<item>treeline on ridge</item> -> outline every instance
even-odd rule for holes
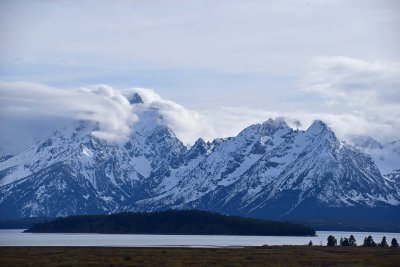
[[[151,212],[127,212],[108,215],[91,215],[71,216],[35,224],[25,232],[60,233],[99,233],[122,234],[174,234],[197,235],[256,235],[267,236],[271,235],[278,236],[315,236],[315,230],[310,227],[295,223],[272,221],[258,219],[224,215],[210,212],[195,210],[167,210],[169,211]]]

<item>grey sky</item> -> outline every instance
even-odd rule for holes
[[[400,1],[377,0],[349,1],[340,0],[302,1],[218,1],[212,0],[190,1],[39,1],[1,0],[0,5],[0,80],[4,82],[26,82],[44,84],[60,88],[71,88],[100,83],[112,85],[117,88],[138,87],[152,88],[163,97],[205,114],[224,114],[233,109],[237,120],[249,123],[272,114],[292,117],[297,114],[301,119],[307,121],[319,117],[331,123],[335,129],[346,134],[353,121],[364,121],[356,133],[370,131],[379,138],[387,140],[396,138],[396,132],[400,127],[398,101],[382,109],[382,104],[387,100],[400,98],[399,82],[400,42]],[[384,123],[388,127],[386,133],[380,133],[382,119],[389,117]],[[358,100],[366,91],[368,95],[362,104]],[[337,73],[346,76],[337,83]],[[359,94],[354,93],[353,87],[358,87]],[[368,77],[368,82],[359,82]],[[365,126],[370,122],[375,126]],[[321,79],[324,83],[321,89]]]

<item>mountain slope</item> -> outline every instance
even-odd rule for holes
[[[312,208],[314,213],[327,208],[357,208],[390,207],[399,205],[399,196],[382,176],[370,157],[339,141],[334,134],[324,123],[317,121],[306,131],[294,131],[282,121],[270,121],[247,128],[236,137],[218,141],[207,145],[211,152],[202,154],[193,160],[194,164],[184,169],[184,173],[174,173],[181,178],[175,186],[153,198],[139,201],[139,208],[152,207],[200,208],[237,214],[253,215],[259,217],[293,217],[304,206],[308,209]],[[308,214],[304,212],[299,216],[303,218],[308,216],[315,217],[315,214]]]
[[[139,94],[135,94],[129,100],[139,118],[129,139],[123,143],[108,143],[91,134],[99,128],[95,123],[80,121],[72,128],[62,129],[43,141],[15,156],[6,158],[0,162],[0,217],[61,216],[76,214],[110,213],[122,211],[146,211],[173,208],[197,208],[225,213],[270,218],[308,218],[317,219],[333,217],[339,218],[344,214],[371,217],[370,211],[379,210],[395,221],[400,219],[392,216],[394,210],[398,211],[400,204],[398,180],[390,176],[383,177],[371,157],[354,147],[338,140],[330,128],[321,121],[316,121],[305,131],[293,130],[281,118],[250,126],[234,137],[206,142],[200,138],[189,150],[173,133],[158,110],[145,104]]]
[[[90,134],[97,129],[97,125],[81,121],[72,129],[65,129],[56,132],[48,139],[35,145],[19,154],[0,163],[0,216],[59,216],[73,214],[98,213],[105,213],[131,209],[133,204],[136,200],[148,197],[152,194],[152,190],[169,173],[170,169],[179,165],[179,157],[188,150],[163,123],[157,122],[159,115],[157,111],[151,110],[143,110],[143,122],[137,124],[137,130],[132,134],[132,138],[124,144],[109,144]]]

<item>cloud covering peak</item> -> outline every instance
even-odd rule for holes
[[[208,139],[216,137],[216,133],[206,116],[197,111],[189,109],[173,101],[169,100],[163,98],[152,89],[138,88],[130,88],[119,91],[127,98],[130,99],[135,95],[139,95],[142,100],[142,104],[147,108],[157,109],[167,125],[172,129],[179,139],[180,139],[186,144],[192,144],[200,137],[204,137]]]
[[[101,84],[83,87],[76,89],[62,89],[38,84],[20,83],[0,83],[0,122],[4,129],[0,134],[0,152],[13,154],[46,137],[53,131],[77,120],[86,120],[98,123],[98,130],[91,133],[99,138],[111,142],[124,142],[128,139],[136,124],[140,119],[138,111],[128,100],[137,94],[142,100],[144,108],[150,108],[158,110],[165,122],[186,145],[192,143],[200,136],[214,136],[211,127],[207,127],[207,119],[199,113],[188,109],[172,101],[164,99],[153,90],[141,88],[134,88],[118,90],[110,86]]]
[[[369,61],[345,57],[316,57],[312,62],[310,72],[299,85],[297,90],[306,96],[289,105],[283,105],[279,108],[260,109],[250,106],[227,106],[221,105],[210,108],[202,108],[199,112],[162,97],[152,89],[134,88],[119,90],[107,85],[96,85],[83,87],[76,89],[62,89],[39,84],[27,83],[0,83],[0,123],[3,127],[0,133],[0,153],[15,153],[40,140],[62,126],[76,120],[86,120],[98,122],[98,129],[93,135],[110,142],[122,142],[128,139],[140,117],[140,113],[135,105],[156,110],[162,116],[163,120],[185,144],[192,144],[200,137],[208,140],[235,135],[249,125],[262,122],[269,118],[283,117],[292,128],[305,129],[315,120],[321,120],[327,123],[341,140],[348,140],[354,135],[365,135],[370,136],[384,143],[399,139],[400,125],[400,67],[399,63],[376,61]],[[130,102],[134,96],[139,96],[141,101]],[[312,99],[312,105],[304,101],[308,99]]]
[[[39,140],[58,128],[73,121],[80,120],[84,120],[93,121],[98,123],[98,129],[92,133],[96,136],[107,141],[115,142],[126,140],[131,132],[131,125],[139,119],[132,111],[132,107],[127,99],[118,91],[107,85],[98,85],[73,89],[61,89],[38,84],[17,82],[19,83],[0,83],[0,121],[3,126],[4,131],[1,131],[0,136],[2,141],[0,145],[0,150],[9,153],[14,153],[24,148],[31,143]]]

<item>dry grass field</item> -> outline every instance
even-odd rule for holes
[[[383,266],[400,266],[400,249],[381,248],[343,247],[330,248],[317,246],[313,247],[301,246],[269,246],[271,247],[231,248],[112,248],[90,247],[0,247],[0,266],[102,266],[227,266]]]

